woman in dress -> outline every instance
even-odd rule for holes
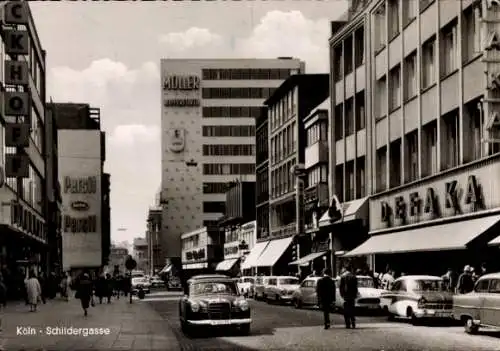
[[[77,288],[77,292],[76,297],[81,300],[81,305],[84,311],[84,315],[87,316],[88,312],[87,313],[93,293],[93,284],[90,278],[88,273],[84,273],[79,280]]]
[[[63,279],[62,279],[60,284],[61,292],[61,297],[62,297],[68,301],[69,301],[69,295],[71,287],[71,278],[68,272],[65,272],[64,275]]]
[[[28,302],[30,306],[30,311],[33,312],[37,310],[37,305],[41,296],[41,288],[40,284],[33,271],[32,270],[29,274],[29,278],[26,282],[26,286]]]

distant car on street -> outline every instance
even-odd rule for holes
[[[373,278],[369,276],[356,275],[358,286],[358,296],[355,301],[355,307],[358,309],[377,310],[381,310],[380,302],[380,298],[384,290],[375,288],[375,284]],[[344,304],[344,300],[341,295],[339,290],[340,284],[340,277],[335,279],[336,291],[336,296],[335,307],[338,309],[343,309]]]
[[[148,279],[147,279],[143,277],[133,277],[131,281],[132,287],[132,293],[134,294],[138,292],[141,287],[145,293],[150,293],[151,284]]]
[[[257,300],[261,299],[265,299],[265,289],[268,285],[269,279],[273,278],[272,277],[266,276],[257,276],[256,279],[252,290],[253,290],[252,294],[254,299]]]
[[[164,281],[158,276],[154,276],[150,279],[151,287],[155,288],[156,287],[161,287],[165,285]]]
[[[491,273],[480,277],[476,283],[473,291],[466,294],[460,294],[453,296],[453,317],[464,324],[465,332],[472,334],[476,334],[481,326],[485,327],[500,328],[500,273]]]
[[[241,277],[237,280],[237,284],[240,292],[241,293],[246,297],[250,297],[250,295],[251,289],[255,282],[255,277],[251,277],[246,276],[242,277]]]
[[[401,277],[395,280],[390,290],[382,292],[380,305],[383,310],[388,313],[390,319],[397,317],[409,318],[414,325],[418,324],[423,318],[452,318],[452,313],[453,295],[449,292],[443,290],[443,281],[440,277],[428,275],[410,275]]]
[[[179,302],[179,315],[182,332],[189,334],[197,328],[216,327],[227,327],[231,328],[236,327],[245,335],[249,334],[252,320],[251,317],[250,307],[246,299],[239,293],[237,284],[232,278],[222,275],[201,275],[193,277],[187,281],[187,287],[184,295]]]
[[[268,283],[264,290],[265,298],[267,302],[274,301],[280,303],[291,303],[293,296],[294,292],[300,287],[300,282],[298,278],[291,276],[278,276],[272,277],[268,280]]]

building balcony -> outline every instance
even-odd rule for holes
[[[307,169],[312,167],[319,163],[328,163],[328,157],[329,153],[328,148],[328,141],[319,141],[314,144],[309,146],[305,150],[305,168]]]
[[[271,237],[275,238],[282,237],[287,237],[296,234],[296,223],[294,222],[289,224],[271,229]]]
[[[306,204],[313,203],[317,202],[319,207],[328,206],[329,202],[329,191],[327,183],[320,183],[308,188],[304,192],[304,203]]]

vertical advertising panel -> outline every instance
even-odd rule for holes
[[[60,130],[58,138],[59,144],[65,155],[59,156],[59,180],[61,185],[63,206],[62,221],[63,251],[63,268],[66,270],[85,267],[100,267],[102,263],[102,232],[102,198],[101,179],[102,169],[100,157],[100,138],[99,131],[67,130]]]

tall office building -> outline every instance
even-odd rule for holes
[[[304,63],[294,58],[279,58],[277,59],[215,59],[211,60],[165,59],[161,61],[162,93],[162,206],[163,212],[161,244],[165,251],[167,258],[181,257],[180,235],[201,227],[216,225],[217,221],[224,213],[225,192],[227,183],[239,179],[243,181],[255,181],[255,118],[259,115],[262,104],[288,76],[304,72]]]

